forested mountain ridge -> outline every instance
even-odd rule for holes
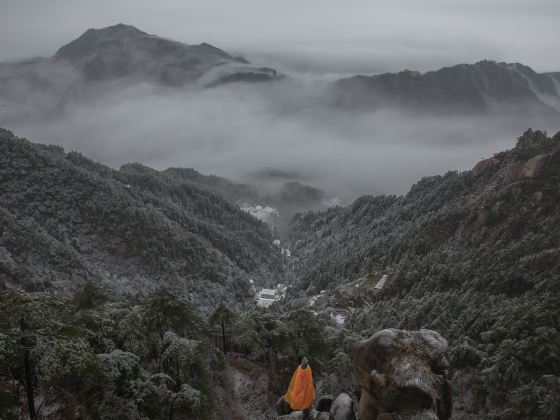
[[[242,57],[235,57],[216,47],[206,43],[190,45],[149,34],[131,25],[119,24],[99,29],[90,28],[76,39],[58,49],[54,56],[11,63],[0,63],[0,81],[16,83],[28,83],[41,90],[54,87],[59,84],[76,89],[77,77],[80,81],[93,82],[109,81],[127,78],[134,82],[151,81],[167,86],[180,86],[197,81],[206,75],[205,84],[235,81],[268,81],[276,78],[276,71],[269,68],[259,68],[250,65],[248,61]],[[67,96],[68,92],[59,92]]]
[[[226,82],[235,77],[239,80],[272,80],[275,76],[275,70],[251,67],[243,57],[234,57],[222,50],[209,44],[190,45],[170,40],[146,33],[131,25],[118,24],[100,29],[89,29],[78,38],[60,48],[54,56],[54,60],[70,63],[86,80],[104,80],[119,77],[136,76],[145,79],[152,79],[167,85],[176,86],[195,81],[212,69],[224,68],[224,72],[221,76]]]
[[[232,82],[267,82],[280,78],[274,69],[254,66],[242,57],[235,57],[216,47],[206,43],[190,45],[149,34],[130,25],[118,24],[108,27],[88,30],[76,39],[63,46],[51,57],[42,57],[13,62],[0,62],[0,108],[4,124],[10,123],[10,128],[14,127],[13,121],[29,124],[29,118],[47,118],[58,117],[71,108],[70,104],[82,104],[91,103],[116,91],[125,92],[127,88],[156,89],[169,93],[175,89],[182,88],[195,90]]]
[[[216,189],[204,187],[216,181],[189,170],[157,171],[133,162],[116,171],[73,152],[66,154],[60,147],[33,144],[4,130],[0,134],[0,279],[7,290],[0,294],[0,302],[8,315],[0,319],[1,378],[24,388],[25,348],[29,351],[37,399],[46,398],[46,408],[60,411],[70,402],[96,419],[111,413],[126,418],[273,418],[274,401],[285,391],[295,364],[302,354],[310,355],[319,392],[334,394],[344,391],[354,394],[351,352],[354,342],[385,328],[436,329],[449,341],[453,398],[453,419],[555,419],[560,412],[560,310],[559,303],[560,254],[560,136],[529,130],[518,139],[515,148],[479,162],[471,171],[424,178],[404,197],[362,197],[349,206],[295,216],[288,237],[295,274],[285,268],[267,227],[242,211]],[[371,298],[358,299],[347,308],[312,307],[302,296],[333,289],[374,271],[389,274],[384,287]],[[278,280],[284,275],[296,277],[285,301],[268,309],[242,307],[248,296],[248,278]],[[14,392],[13,387],[0,390],[8,414],[24,413],[24,392]],[[225,354],[230,350],[260,373],[253,380]],[[105,289],[97,285],[106,283],[121,291],[143,290],[146,296],[128,296]],[[74,286],[74,294],[44,293],[36,290],[58,290]],[[332,313],[342,309],[346,315],[340,324]],[[240,377],[249,394],[235,386]]]
[[[486,60],[471,64],[461,64],[423,73],[407,70],[396,73],[386,73],[372,76],[358,75],[337,81],[334,87],[336,102],[341,106],[352,108],[360,107],[371,108],[382,108],[394,106],[403,106],[416,111],[467,112],[479,113],[493,111],[503,112],[522,110],[529,113],[555,115],[560,111],[560,75],[556,73],[538,73],[529,67],[518,63],[502,63]]]
[[[303,291],[311,294],[347,283],[370,272],[387,272],[389,276],[382,292],[364,307],[354,308],[345,325],[365,337],[381,329],[389,327],[409,329],[430,328],[441,332],[450,341],[455,407],[454,418],[556,418],[560,412],[560,291],[560,190],[560,132],[551,138],[542,132],[529,130],[518,139],[515,148],[482,161],[471,170],[463,173],[451,172],[421,180],[404,196],[362,197],[346,208],[334,208],[322,213],[297,215],[292,222],[290,246],[297,258],[295,276],[300,280],[293,292],[293,298]]]
[[[249,299],[249,276],[257,282],[275,280],[283,271],[281,256],[271,245],[272,239],[269,228],[244,212],[236,205],[217,192],[137,164],[125,165],[119,172],[93,162],[74,152],[66,154],[60,147],[33,144],[2,129],[0,133],[0,224],[0,279],[4,287],[20,287],[26,290],[62,289],[73,288],[86,281],[101,281],[124,291],[146,291],[159,286],[171,287],[188,296],[196,303],[213,305],[223,300],[238,305]]]

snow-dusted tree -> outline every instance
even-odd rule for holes
[[[223,303],[221,303],[210,315],[208,323],[215,340],[216,347],[221,346],[224,354],[228,352],[229,348],[229,343],[231,339],[231,335],[233,334],[233,326],[236,320],[237,316],[228,306]],[[220,344],[218,344],[218,339],[219,337]]]

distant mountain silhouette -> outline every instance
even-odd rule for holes
[[[252,66],[244,57],[236,57],[210,44],[190,45],[149,34],[131,25],[119,24],[100,29],[89,29],[79,37],[59,49],[53,57],[27,60],[15,63],[0,63],[0,99],[17,102],[19,96],[40,95],[33,102],[44,100],[50,107],[53,102],[65,103],[72,97],[88,97],[82,92],[89,86],[97,86],[97,82],[122,82],[128,83],[150,82],[172,87],[182,86],[194,83],[200,86],[213,86],[225,83],[246,82],[250,83],[276,80],[282,77],[273,68]],[[455,113],[459,112],[480,113],[495,111],[528,113],[556,117],[560,112],[560,73],[537,73],[529,67],[518,63],[500,63],[492,61],[481,61],[474,64],[461,64],[424,73],[408,70],[377,75],[359,75],[339,80],[331,85],[329,102],[341,108],[371,110],[395,107],[428,113]]]
[[[271,81],[277,78],[277,72],[270,68],[257,68],[242,57],[235,57],[220,49],[209,44],[190,45],[149,34],[129,25],[118,24],[100,29],[89,29],[78,38],[60,48],[53,57],[0,64],[0,81],[5,86],[0,88],[0,92],[7,90],[6,84],[27,84],[34,88],[47,89],[55,88],[60,84],[72,87],[77,75],[67,74],[76,69],[80,79],[88,82],[127,79],[134,81],[148,81],[155,82],[168,86],[181,86],[188,83],[197,82],[203,85],[212,85],[242,81],[249,82]]]
[[[129,25],[119,24],[101,29],[89,29],[80,37],[59,49],[55,55],[55,59],[66,61],[77,67],[86,78],[92,80],[100,80],[118,77],[134,76],[153,79],[169,85],[181,85],[198,79],[211,70],[221,66],[224,71],[222,78],[242,80],[271,80],[275,73],[272,69],[257,69],[250,66],[247,60],[241,57],[234,57],[222,50],[206,43],[198,45],[188,45],[149,34]]]
[[[381,108],[396,106],[425,111],[478,112],[485,112],[494,108],[556,114],[560,112],[560,73],[537,73],[529,67],[520,64],[499,63],[492,61],[481,61],[475,64],[461,64],[424,73],[407,70],[397,73],[388,73],[370,76],[359,75],[337,81],[334,86],[335,103],[340,106],[350,108]]]

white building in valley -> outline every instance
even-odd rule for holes
[[[276,301],[278,300],[277,297],[277,293],[275,289],[263,289],[257,294],[256,298],[257,306],[266,308],[270,306]]]
[[[275,289],[267,289],[263,288],[256,294],[255,299],[257,306],[267,308],[273,304],[273,303],[282,299],[285,297],[287,286],[279,283]]]

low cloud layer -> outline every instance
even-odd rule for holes
[[[23,82],[0,84],[0,124],[35,141],[58,144],[116,168],[133,160],[161,169],[171,166],[189,167],[267,188],[284,181],[293,180],[317,186],[348,201],[363,193],[404,193],[422,176],[470,168],[480,159],[513,145],[515,137],[528,127],[559,130],[557,123],[526,116],[414,116],[400,111],[352,112],[330,107],[325,91],[328,82],[347,75],[411,69],[427,70],[462,62],[474,62],[483,58],[526,63],[539,71],[560,70],[558,51],[560,4],[557,0],[504,0],[488,1],[406,0],[391,3],[363,0],[347,3],[331,0],[316,2],[287,1],[273,3],[251,0],[242,2],[192,1],[102,0],[92,3],[57,0],[42,2],[0,0],[0,62],[37,55],[49,56],[90,27],[103,27],[124,21],[148,32],[193,44],[207,41],[234,54],[244,54],[256,65],[271,66],[291,77],[271,84],[236,84],[207,89],[196,87],[167,89],[149,84],[111,85],[85,89],[76,73],[46,59],[35,77],[22,78]],[[50,90],[41,88],[42,77],[55,82]]]
[[[516,135],[529,126],[553,130],[559,127],[542,127],[543,122],[515,117],[414,117],[397,111],[363,112],[344,111],[327,105],[324,82],[289,78],[279,82],[264,84],[235,84],[206,89],[195,88],[167,89],[148,84],[137,85],[94,96],[44,117],[4,118],[1,124],[35,141],[58,144],[116,168],[125,163],[135,161],[160,169],[172,166],[191,167],[208,174],[215,174],[264,187],[286,180],[295,180],[321,188],[348,201],[364,193],[405,193],[413,183],[423,176],[470,168],[480,159],[512,146]]]

